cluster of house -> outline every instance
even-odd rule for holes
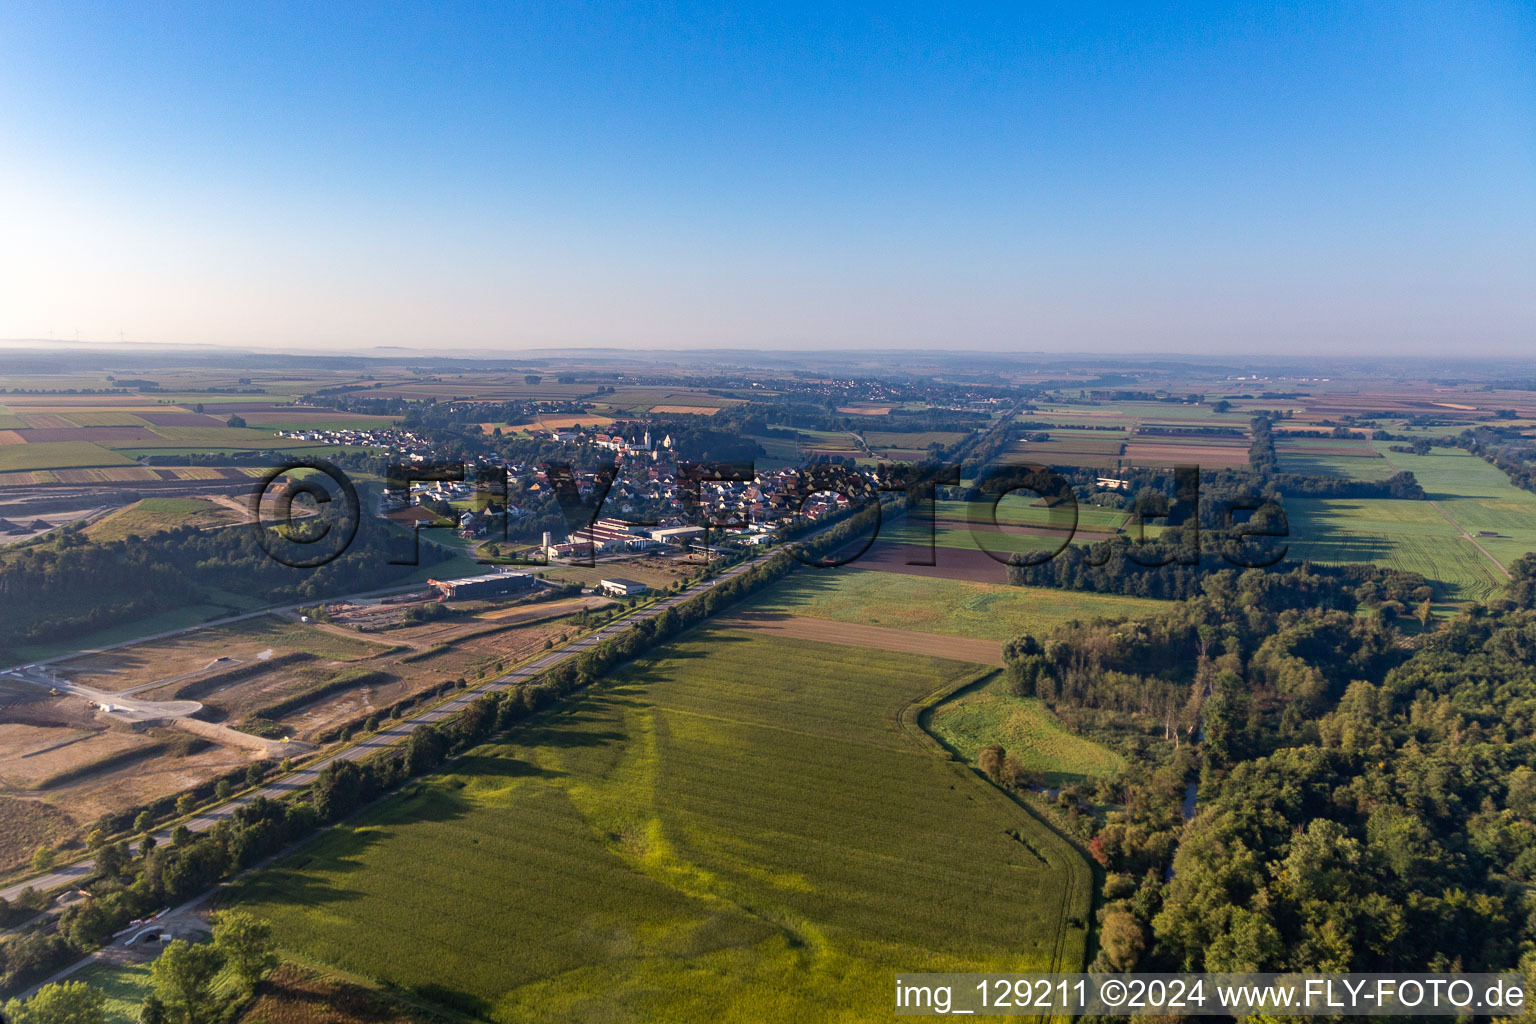
[[[684,545],[705,539],[706,527],[689,525],[676,518],[654,525],[632,523],[610,517],[598,518],[590,527],[575,531],[565,540],[556,543],[549,532],[545,532],[540,549],[545,558],[554,559],[629,552],[640,553]]]
[[[654,442],[650,430],[646,429],[641,440],[632,442],[621,433],[607,433],[597,428],[584,430],[572,429],[556,430],[533,429],[529,431],[531,437],[571,444],[587,444],[625,456],[644,458],[654,462],[660,460],[664,452],[670,452],[674,446],[670,434],[663,436],[659,443]]]
[[[382,448],[408,457],[417,462],[425,461],[431,456],[433,449],[432,443],[425,437],[407,430],[389,428],[364,430],[338,429],[277,430],[276,437],[341,446],[352,446]]]

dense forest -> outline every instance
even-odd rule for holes
[[[1306,574],[1212,573],[1195,595],[1160,617],[1127,622],[1071,623],[1048,635],[1020,637],[1008,645],[1009,678],[1017,694],[1044,699],[1069,723],[1093,736],[1138,729],[1149,752],[1091,793],[1065,790],[1057,800],[1105,873],[1097,968],[1121,970],[1324,971],[1497,970],[1514,967],[1536,940],[1531,886],[1536,882],[1536,555],[1515,565],[1506,593],[1440,626],[1428,618],[1411,630],[1350,609],[1376,581],[1356,583]],[[1196,781],[1199,799],[1187,825],[1180,806]]]

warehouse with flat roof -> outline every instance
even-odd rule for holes
[[[520,593],[533,589],[537,579],[529,573],[506,572],[446,580],[428,579],[428,585],[439,592],[442,599],[479,599]]]

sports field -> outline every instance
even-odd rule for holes
[[[272,921],[284,947],[491,1021],[604,1019],[622,1006],[622,1019],[681,1021],[865,1020],[889,1014],[891,978],[897,970],[1079,970],[1092,876],[1074,851],[1016,804],[951,759],[915,724],[914,701],[975,677],[974,665],[821,644],[699,632],[618,674],[563,713],[547,714],[507,743],[487,746],[234,887],[228,897]]]
[[[1169,603],[1154,600],[1040,588],[1020,587],[841,567],[798,572],[762,592],[749,606],[755,611],[776,612],[852,623],[1005,641],[1026,632],[1042,633],[1066,621],[1151,614],[1165,610]]]

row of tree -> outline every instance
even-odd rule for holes
[[[259,797],[200,834],[180,830],[171,844],[157,847],[147,836],[136,853],[122,842],[97,851],[97,877],[90,886],[91,897],[63,911],[55,922],[45,922],[0,945],[0,991],[20,989],[98,947],[129,922],[201,893],[318,829],[339,820],[417,776],[435,770],[443,761],[516,726],[519,722],[608,674],[618,663],[639,656],[792,571],[797,562],[781,552],[756,567],[634,625],[619,636],[562,662],[530,683],[481,696],[455,715],[414,730],[403,748],[389,748],[366,758],[332,762],[296,799],[277,801]],[[813,559],[844,546],[871,526],[873,510],[849,517],[800,540],[802,558]]]

